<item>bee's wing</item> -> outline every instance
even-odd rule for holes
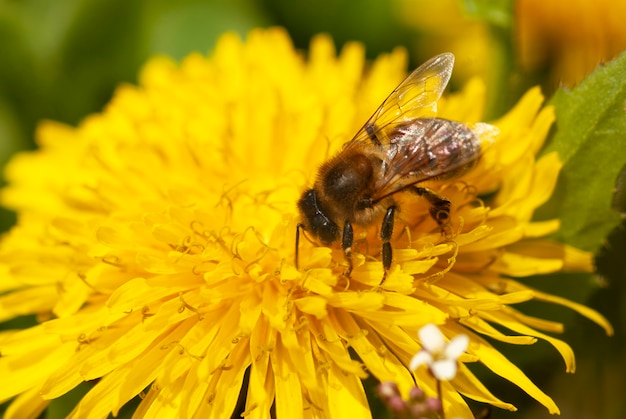
[[[353,143],[368,142],[378,146],[389,144],[389,137],[385,133],[393,129],[396,125],[405,121],[421,117],[433,116],[436,111],[436,105],[450,79],[454,63],[454,55],[450,53],[443,53],[427,61],[415,70],[392,92],[350,142],[345,146],[349,147]]]
[[[402,126],[394,124],[398,129],[394,134],[390,135],[392,143],[388,146],[383,146],[385,151],[381,175],[376,181],[372,200],[376,202],[401,190],[408,186],[428,180],[444,180],[459,176],[475,165],[484,150],[492,145],[499,132],[497,127],[484,123],[478,123],[468,126],[459,122],[434,118],[420,118],[407,122]]]

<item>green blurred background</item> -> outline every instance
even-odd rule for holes
[[[458,59],[451,88],[457,88],[471,76],[482,76],[488,84],[488,115],[494,117],[503,114],[528,87],[539,83],[549,96],[559,84],[573,85],[600,62],[608,60],[626,48],[626,27],[614,26],[610,16],[626,16],[624,1],[602,0],[587,11],[585,1],[442,0],[437,2],[421,0],[317,0],[186,0],[175,2],[164,0],[0,0],[0,167],[18,150],[32,149],[38,120],[51,119],[75,125],[88,114],[101,110],[121,82],[135,83],[142,64],[153,54],[165,54],[178,60],[194,50],[209,54],[220,33],[236,30],[243,38],[251,28],[277,25],[287,28],[297,48],[306,50],[313,35],[323,32],[331,34],[339,49],[346,41],[362,41],[370,59],[399,45],[408,49],[412,67],[445,50],[454,52]],[[567,375],[556,351],[541,342],[532,347],[498,347],[556,400],[565,418],[626,418],[624,395],[625,382],[624,299],[626,241],[622,225],[610,237],[611,243],[600,250],[597,262],[602,275],[570,278],[565,290],[557,276],[530,279],[532,285],[590,304],[610,319],[616,330],[616,336],[607,339],[600,328],[562,308],[529,303],[523,310],[566,322],[565,340],[571,343],[577,355],[578,373]],[[474,369],[496,395],[520,408],[518,414],[493,409],[490,418],[548,418],[546,411],[518,389],[478,368]],[[52,405],[47,417],[64,417],[83,390],[79,389]],[[0,226],[4,231],[14,223],[14,215],[2,209]],[[385,417],[385,412],[374,400],[376,417]],[[542,3],[553,5],[542,9]]]

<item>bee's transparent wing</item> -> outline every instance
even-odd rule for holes
[[[483,152],[493,144],[498,135],[499,131],[497,127],[484,123],[477,123],[470,126],[457,122],[435,118],[419,118],[411,121],[401,128],[402,135],[394,134],[391,145],[385,146],[385,155],[380,176],[377,180],[371,198],[375,202],[393,194],[411,185],[431,179],[443,180],[458,177],[476,165]]]
[[[447,85],[451,75],[454,63],[454,55],[450,53],[444,53],[430,59],[415,70],[392,92],[355,136],[347,146],[354,142],[366,141],[379,146],[389,144],[389,138],[385,133],[393,130],[394,126],[405,121],[417,118],[434,116],[436,112],[436,105]]]

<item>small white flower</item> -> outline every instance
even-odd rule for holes
[[[410,363],[410,368],[413,372],[420,366],[426,364],[429,368],[432,374],[439,380],[451,380],[456,375],[457,367],[457,359],[464,353],[467,348],[469,343],[469,339],[467,335],[462,334],[455,337],[446,343],[444,336],[436,325],[432,324],[427,324],[419,330],[418,335],[422,345],[423,349],[416,354],[412,359]]]

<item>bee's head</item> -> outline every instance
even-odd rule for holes
[[[302,223],[305,229],[317,238],[324,245],[329,245],[339,240],[340,234],[340,230],[338,226],[333,220],[328,217],[327,213],[318,199],[318,195],[315,189],[310,189],[304,192],[298,203],[298,207],[302,217]]]

